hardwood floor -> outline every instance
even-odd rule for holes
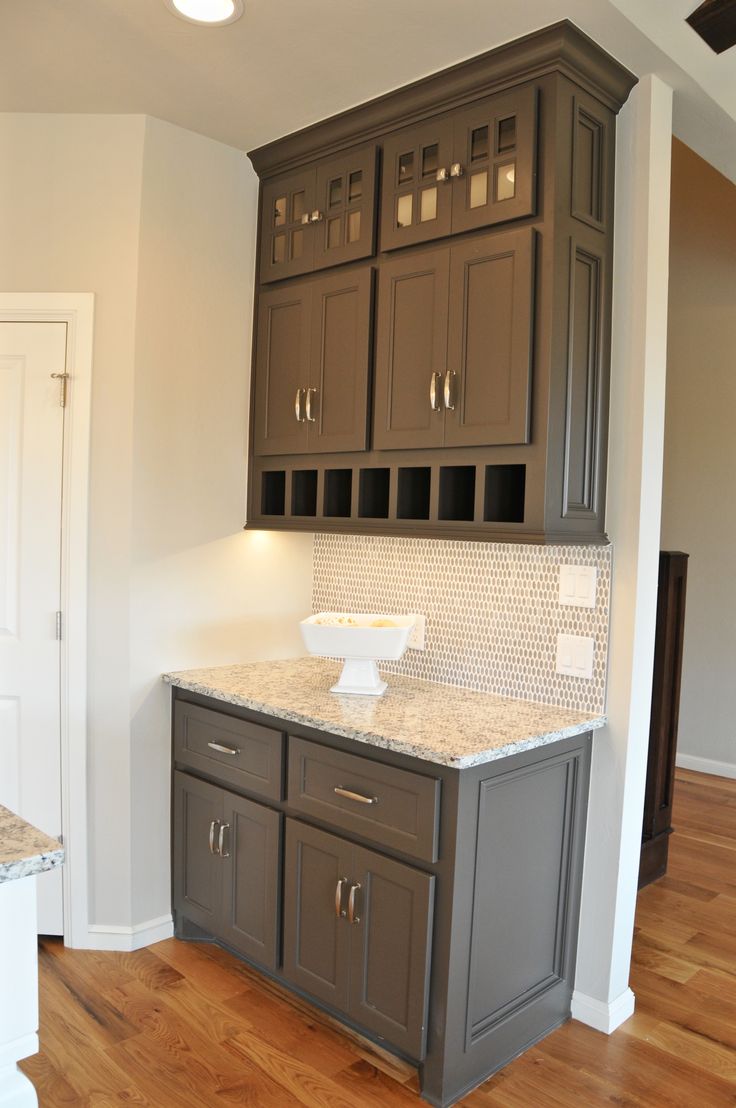
[[[22,1064],[38,1089],[41,1108],[136,1105],[154,1108],[210,1108],[240,1105],[268,1108],[302,1105],[312,1108],[395,1108],[420,1104],[414,1069],[347,1032],[305,1004],[295,1001],[218,947],[167,941],[133,954],[68,951],[59,941],[47,940],[40,948],[41,1053]],[[464,1108],[588,1108],[604,1104],[642,1108],[717,1108],[736,1105],[736,782],[678,770],[669,874],[639,895],[632,973],[637,1013],[609,1038],[574,1021],[557,1030],[462,1101]]]

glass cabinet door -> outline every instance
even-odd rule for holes
[[[314,168],[309,168],[302,173],[268,182],[263,187],[261,206],[261,250],[260,281],[266,283],[311,271],[313,267],[313,246],[312,219],[316,218],[314,200]]]
[[[459,113],[455,116],[452,200],[452,233],[533,215],[536,208],[536,90],[533,85],[527,85],[511,92],[488,98]]]
[[[450,233],[451,225],[452,193],[450,172],[452,148],[452,123],[450,117],[444,116],[418,127],[407,128],[388,137],[383,146],[383,173],[380,248],[385,251],[441,237]]]
[[[315,211],[311,225],[311,233],[314,238],[314,268],[319,269],[372,256],[375,248],[375,210],[376,146],[363,146],[318,165],[316,173]]]

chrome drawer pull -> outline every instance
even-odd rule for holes
[[[227,822],[220,825],[218,841],[218,851],[217,851],[222,858],[226,858],[230,856],[229,851],[224,849],[224,835],[226,830],[229,830],[230,826]]]
[[[355,893],[362,888],[359,882],[355,884],[351,884],[348,901],[348,909],[347,916],[349,924],[356,924],[360,922],[360,916],[355,914]]]
[[[360,803],[369,805],[378,803],[378,797],[369,797],[344,788],[341,786],[335,786],[334,789],[335,794]]]
[[[335,893],[335,914],[338,919],[346,916],[346,913],[342,906],[343,896],[343,886],[348,883],[346,878],[340,878],[337,883]]]
[[[445,408],[449,410],[455,410],[454,382],[456,374],[452,371],[448,370],[445,375],[443,395]]]
[[[209,835],[209,849],[211,854],[216,855],[218,851],[215,845],[215,838],[216,830],[220,821],[214,820],[210,822]]]
[[[429,396],[431,411],[441,411],[441,404],[438,398],[437,383],[441,378],[441,374],[437,373],[432,373],[430,381]]]
[[[207,746],[215,751],[234,756],[238,756],[241,752],[239,748],[234,748],[212,741],[208,741]]]

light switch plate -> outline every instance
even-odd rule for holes
[[[426,618],[425,614],[417,614],[413,613],[415,622],[410,634],[407,644],[407,648],[412,650],[425,651],[425,640]]]
[[[564,605],[570,605],[591,608],[595,608],[596,604],[597,566],[561,564],[560,568],[559,587],[559,604]]]
[[[593,675],[593,666],[595,643],[593,637],[578,636],[560,633],[557,637],[556,671],[561,674],[565,674],[587,679],[591,679]]]

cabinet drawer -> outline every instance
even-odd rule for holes
[[[292,808],[391,848],[430,862],[437,861],[440,783],[437,779],[390,766],[295,737],[289,737],[288,802]]]
[[[178,702],[175,707],[174,754],[176,763],[201,771],[221,781],[274,800],[282,799],[282,773],[284,737],[280,731],[191,704]]]

